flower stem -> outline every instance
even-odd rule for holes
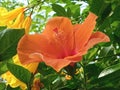
[[[86,71],[86,67],[85,65],[83,70],[84,80],[84,90],[87,90],[87,80]]]

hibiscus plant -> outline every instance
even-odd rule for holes
[[[120,30],[119,32],[120,24],[120,0],[19,0],[4,0],[0,2],[0,63],[0,90],[119,90],[120,88],[120,41],[119,43],[120,35]]]

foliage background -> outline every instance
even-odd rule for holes
[[[65,75],[63,74],[57,73],[51,68],[42,63],[41,62],[38,68],[38,72],[37,76],[40,77],[41,83],[45,84],[43,85],[45,86],[40,89],[43,90],[119,90],[120,88],[120,30],[120,0],[33,0],[23,1],[27,3],[19,2],[16,0],[0,0],[0,5],[1,7],[5,7],[9,10],[11,10],[19,6],[24,6],[28,5],[30,7],[34,7],[34,13],[32,16],[32,25],[30,31],[30,33],[39,33],[43,30],[46,23],[48,19],[54,16],[64,16],[70,18],[74,24],[83,22],[89,12],[92,12],[98,15],[97,24],[95,30],[96,31],[101,31],[105,33],[109,36],[111,41],[108,43],[102,43],[91,48],[88,52],[84,57],[82,61],[76,64],[77,65],[73,68],[71,67],[67,67],[69,68]],[[8,69],[11,70],[11,65],[5,65],[7,64],[5,63],[10,61],[11,57],[7,58],[6,58],[9,53],[6,54],[6,52],[10,52],[9,50],[2,53],[0,53],[0,75],[1,74],[7,71]],[[0,90],[4,90],[5,85],[1,80],[0,83]],[[2,45],[2,41],[0,38],[0,52],[3,48],[7,48],[6,47]],[[73,76],[72,77],[69,81],[64,77],[67,75]],[[13,90],[10,86],[8,86],[9,90]],[[75,74],[77,68],[78,72],[79,70],[78,74]],[[17,78],[20,78],[19,74]],[[0,30],[4,28],[2,27]],[[19,73],[19,69],[18,71],[17,73]],[[14,89],[18,90],[18,88]],[[23,33],[22,30],[21,33]],[[5,58],[4,60],[2,59]]]

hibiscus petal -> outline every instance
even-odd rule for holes
[[[47,57],[39,53],[34,53],[30,55],[30,58],[34,59],[28,63],[30,63],[33,64],[30,62],[34,62],[36,61],[32,61],[36,59],[36,60],[40,59],[44,62],[45,62],[46,65],[50,66],[55,70],[58,72],[64,67],[70,64],[72,62],[70,60],[64,59],[56,59],[49,57]]]
[[[74,37],[73,32],[73,27],[71,22],[68,18],[62,17],[55,17],[51,19],[50,19],[46,25],[46,27],[44,31],[42,32],[46,34],[47,34],[49,38],[54,37],[57,41],[58,43],[59,41],[59,45],[60,43],[64,51],[65,55],[66,56],[70,54],[70,53],[73,49],[73,35]]]
[[[71,63],[72,62],[66,59],[55,59],[47,57],[43,57],[43,61],[47,64],[46,65],[53,67],[52,68],[58,72],[63,68]]]
[[[72,62],[80,62],[78,61],[82,60],[82,55],[81,54],[77,54],[75,55],[66,57],[64,58]]]
[[[109,42],[110,40],[108,36],[103,33],[98,31],[98,32],[92,34],[89,40],[88,41],[88,42],[85,47],[88,49],[101,42]]]
[[[51,36],[53,36],[50,34],[54,34],[54,29],[58,28],[56,29],[58,29],[58,33],[61,33],[59,32],[63,33],[68,34],[68,35],[73,32],[72,28],[72,24],[70,20],[68,18],[62,17],[55,17],[51,19],[47,22],[44,32],[43,30],[43,33],[48,33],[50,37]],[[67,27],[66,28],[66,26],[67,26]]]
[[[88,17],[86,19],[83,23],[79,25],[75,25],[74,28],[75,30],[76,28],[75,33],[75,38],[76,50],[78,51],[84,47],[84,46],[87,42],[91,35],[96,23],[96,21],[95,21],[97,17],[95,14],[91,13],[89,13]]]
[[[18,49],[18,54],[21,61],[21,63],[26,63],[30,62],[34,61],[33,62],[37,61],[41,62],[41,59],[36,57],[36,58],[33,59],[33,57],[31,55],[35,53],[36,53],[46,56],[53,58],[61,58],[63,53],[63,50],[62,50],[60,45],[53,39],[55,38],[51,38],[49,39],[46,35],[40,34],[36,34],[34,35],[24,35],[20,41],[19,40]]]

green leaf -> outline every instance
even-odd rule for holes
[[[115,8],[114,12],[111,17],[113,21],[118,20],[116,21],[120,20],[119,15],[120,17],[120,6],[119,6]]]
[[[5,83],[1,83],[0,81],[0,90],[5,90],[6,87]]]
[[[108,87],[104,87],[100,86],[102,87],[95,87],[89,90],[120,90],[118,88],[110,87],[112,86]]]
[[[106,1],[102,0],[90,0],[92,1],[90,7],[90,11],[91,11],[97,15],[99,15],[97,16],[101,15],[107,6],[108,4],[104,2]]]
[[[55,73],[56,73],[54,69],[50,67],[48,67],[45,63],[41,62],[40,64],[39,62],[38,71],[39,73],[43,75],[43,76],[48,75],[52,73],[52,74]]]
[[[111,85],[109,84],[113,84],[113,87],[116,87],[114,86],[115,84],[118,85],[120,84],[118,83],[120,80],[120,74],[119,76],[120,70],[118,70],[110,74],[106,75],[103,77],[101,77],[92,81],[91,84],[97,84],[98,86],[98,84],[103,87],[106,86]]]
[[[112,9],[111,8],[111,4],[107,4],[103,7],[105,7],[103,11],[101,17],[103,21],[107,16],[109,16],[110,12],[111,14]]]
[[[4,29],[6,30],[1,30],[0,33],[0,61],[9,59],[10,58],[16,54],[16,50],[18,42],[20,39],[24,34],[24,29]]]
[[[56,74],[48,74],[50,75],[43,76],[42,75],[40,79],[41,81],[45,86],[45,87],[49,87],[49,85],[53,84],[53,82],[57,79],[58,75]]]
[[[99,29],[102,31],[104,31],[105,28],[110,27],[110,22],[111,24],[110,19],[111,18],[107,18],[103,20],[105,21],[101,23],[100,21],[99,25]]]
[[[8,85],[7,88],[7,90],[21,90],[20,87],[13,88],[9,86],[11,85]]]
[[[99,64],[100,63],[95,62],[93,63],[91,63],[87,64],[85,69],[87,73],[89,79],[90,78],[94,79],[98,78],[98,76],[102,69],[101,68]],[[92,69],[92,73],[91,71]],[[93,76],[94,76],[94,77],[93,78]]]
[[[0,26],[0,31],[6,29],[6,26]]]
[[[68,6],[67,11],[67,16],[70,17],[71,17],[72,13],[71,14],[71,10]]]
[[[89,51],[84,57],[89,60],[87,61],[89,62],[91,60],[95,59],[98,49],[99,48],[93,48],[90,50]]]
[[[114,49],[113,48],[112,44],[111,46],[105,47],[104,46],[100,53],[100,57],[106,56],[110,51],[110,50]]]
[[[67,14],[64,8],[61,6],[57,4],[52,4],[52,8],[56,13],[58,16],[67,16]]]
[[[114,72],[118,70],[120,70],[120,63],[119,63],[115,65],[113,65],[105,69],[100,73],[99,78],[103,77]]]
[[[72,9],[74,9],[73,16],[74,18],[78,18],[80,15],[80,5],[79,7],[77,6],[76,6]]]
[[[110,82],[112,83],[117,82],[116,85],[120,80],[120,74],[119,76],[120,70],[118,70],[110,74],[103,76],[105,77],[100,77],[97,82],[102,83],[100,84],[105,84],[110,83],[109,81],[112,81]]]
[[[7,67],[5,63],[1,62],[0,65],[0,75],[4,73],[8,70]],[[0,88],[0,90],[1,90],[1,89]]]
[[[8,70],[17,78],[21,81],[27,84],[27,86],[30,82],[32,75],[29,71],[21,66],[9,63],[7,63]]]
[[[120,34],[119,30],[120,28],[120,24],[118,24],[118,28],[117,26],[115,30],[115,35],[120,38]],[[118,42],[119,42],[119,41],[118,40]]]

